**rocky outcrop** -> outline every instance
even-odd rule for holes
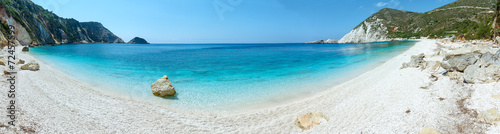
[[[388,30],[387,32],[387,27],[384,25],[383,20],[379,19],[374,20],[376,21],[371,22],[365,21],[342,38],[339,41],[339,43],[356,43],[371,42],[375,42],[386,41],[390,40],[387,36]]]
[[[144,39],[139,37],[138,37],[136,37],[134,38],[127,43],[130,44],[151,44],[149,43]]]
[[[2,16],[2,24],[7,24],[11,25],[15,27],[14,31],[14,35],[18,42],[23,45],[27,45],[31,44],[32,41],[30,36],[28,32],[24,26],[13,18],[13,17],[8,15],[5,8],[1,7],[0,8],[0,16]],[[3,33],[3,30],[7,30],[6,29],[2,29],[2,31]],[[6,36],[8,35],[3,35]],[[6,31],[5,33],[7,33]]]
[[[26,64],[21,66],[21,69],[24,70],[28,70],[35,71],[39,70],[40,66],[39,65],[36,61],[32,60]]]
[[[493,53],[492,50],[485,47],[477,46],[469,47],[461,48],[451,52],[447,53],[445,57],[442,62],[442,67],[447,70],[453,73],[454,75],[452,79],[462,80],[467,83],[483,83],[496,82],[500,80],[500,51]],[[463,78],[459,77],[463,76]]]
[[[422,37],[427,38],[436,38],[445,37],[451,33],[448,32],[465,31],[463,32],[458,32],[463,35],[474,35],[480,30],[489,31],[486,27],[491,27],[497,21],[481,19],[484,18],[496,18],[494,11],[498,9],[492,7],[491,5],[497,5],[497,1],[485,0],[457,0],[457,1],[441,7],[437,9],[422,13],[385,8],[373,14],[354,28],[340,40],[340,43],[350,43],[373,42],[399,40],[416,39]],[[479,38],[488,39],[493,37],[489,35],[485,35]],[[473,37],[467,37],[470,38],[478,38],[477,36]],[[485,28],[478,29],[477,26]]]
[[[318,41],[307,42],[304,44],[323,44],[324,42],[324,40],[316,40]]]
[[[410,25],[413,21],[415,17],[422,15],[422,13],[411,12],[407,11],[393,9],[385,8],[372,15],[362,22],[351,31],[338,41],[341,43],[356,43],[373,42],[377,42],[397,40],[403,40],[410,37],[404,37],[400,35],[410,35],[417,32],[421,31],[421,28]],[[423,23],[426,20],[422,20]]]
[[[304,130],[308,130],[315,126],[322,124],[320,123],[324,123],[328,122],[329,119],[325,117],[325,116],[320,113],[316,112],[308,112],[295,120],[295,125],[296,125],[302,129]]]
[[[173,96],[177,93],[176,92],[172,84],[167,76],[167,75],[164,76],[152,84],[151,85],[152,91],[154,95],[162,97],[169,96]]]
[[[425,70],[431,72],[438,72],[441,68],[441,62],[439,61],[426,61],[424,60],[425,56],[424,53],[420,53],[422,54],[416,55],[411,56],[411,58],[410,62],[404,63],[402,65],[400,68],[400,69],[409,68],[419,68],[423,70]]]
[[[447,70],[452,71],[464,71],[469,65],[473,65],[474,64],[485,54],[484,58],[489,57],[491,58],[492,53],[490,49],[482,47],[476,46],[472,47],[469,47],[461,48],[451,52],[447,53],[444,58],[442,63],[442,67]],[[486,59],[484,60],[488,60],[490,59]]]
[[[338,40],[328,39],[327,38],[324,42],[324,44],[331,44],[338,43]]]
[[[311,42],[307,42],[304,44],[331,44],[338,43],[338,40],[328,39],[324,40],[319,40]]]
[[[9,44],[7,40],[2,33],[1,31],[0,34],[0,51],[2,49]]]
[[[87,25],[87,23],[81,24],[77,20],[60,17],[53,13],[46,10],[42,7],[35,4],[29,0],[5,0],[0,3],[0,21],[2,25],[11,25],[15,27],[15,34],[17,45],[29,46],[32,45],[47,45],[58,44],[81,43],[90,43],[94,42],[107,43],[125,43],[121,39],[99,24],[91,25]],[[7,33],[9,29],[5,27],[0,27],[1,33]],[[5,42],[7,35],[1,34],[0,42]]]
[[[464,78],[465,82],[470,83],[483,83],[496,82],[500,80],[500,65],[488,65],[490,66],[483,65],[479,64],[481,63],[476,63],[476,64],[468,66],[465,70],[464,73]]]
[[[80,24],[84,30],[85,31],[87,32],[89,38],[92,42],[107,43],[124,43],[124,41],[120,38],[115,35],[101,24],[102,23],[96,22],[81,22]]]
[[[408,63],[403,63],[401,69],[406,68],[410,68],[408,67],[415,68],[424,68],[425,66],[425,60],[424,62],[425,55],[422,53],[418,55],[415,55],[411,56],[411,61]]]

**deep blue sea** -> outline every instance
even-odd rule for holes
[[[220,109],[275,103],[290,99],[295,99],[309,96],[351,79],[377,66],[413,46],[417,42],[386,42],[384,43],[347,44],[209,44],[153,44],[147,45],[125,44],[79,44],[37,47],[31,49],[30,53],[44,62],[79,80],[101,89],[138,99],[156,97],[152,95],[150,85],[164,75],[168,75],[178,94],[174,97],[163,99],[165,104],[184,107]]]

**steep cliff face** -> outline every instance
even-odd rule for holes
[[[428,37],[432,38],[437,37],[443,37],[449,35],[459,35],[464,37],[467,39],[490,39],[493,37],[494,19],[495,17],[497,1],[489,0],[457,0],[457,1],[430,11],[425,13],[419,13],[386,8],[374,14],[364,21],[343,37],[340,41],[342,43],[354,43],[367,42],[388,41],[400,38],[421,37]]]
[[[121,39],[105,28],[99,23],[93,24],[97,22],[91,22],[83,24],[74,19],[62,18],[48,11],[28,0],[0,0],[0,21],[2,26],[13,25],[15,29],[16,38],[21,45],[38,45],[57,44],[80,43],[90,43],[94,42],[113,43],[125,43]],[[8,29],[0,28],[2,33],[6,33]],[[3,34],[3,38],[7,35]]]
[[[383,25],[383,20],[379,19],[375,20],[377,21],[369,22],[365,21],[356,28],[339,40],[340,43],[353,43],[372,42],[384,41],[388,40],[387,35],[387,27]]]
[[[393,9],[385,8],[372,15],[367,19],[360,24],[349,33],[344,36],[339,42],[342,43],[352,43],[373,42],[386,41],[391,40],[390,32],[395,31],[402,30],[406,30],[410,28],[404,26],[413,22],[413,18],[422,14],[420,13],[411,12]]]
[[[81,25],[83,29],[89,36],[88,36],[92,42],[109,43],[124,43],[124,41],[120,38],[115,35],[101,24],[102,23],[96,22],[81,22],[80,25]]]
[[[0,23],[1,21],[2,25],[6,25],[9,24],[14,26],[15,27],[16,27],[15,31],[14,31],[16,39],[22,44],[27,44],[31,43],[32,40],[31,39],[28,32],[27,31],[21,24],[16,21],[11,17],[7,15],[5,8],[0,7],[0,16],[1,18]],[[1,31],[3,32],[1,33],[7,33],[5,32]],[[9,28],[4,28],[7,29]]]

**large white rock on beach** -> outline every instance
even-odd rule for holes
[[[447,70],[452,71],[464,71],[469,65],[473,65],[474,64],[480,59],[484,62],[489,62],[492,60],[490,59],[485,59],[481,57],[492,57],[492,53],[493,53],[490,49],[483,47],[479,47],[475,46],[477,47],[467,47],[459,49],[456,50],[446,54],[446,55],[442,62],[442,67]]]
[[[401,69],[406,68],[412,67],[415,68],[424,68],[424,63],[425,63],[424,59],[425,57],[424,53],[420,53],[422,54],[416,55],[411,56],[411,61],[408,63],[403,63],[402,67],[401,68]]]
[[[152,84],[151,85],[152,91],[154,95],[162,97],[168,96],[172,96],[176,94],[176,92],[172,84],[166,74],[165,76],[164,76]]]
[[[487,68],[486,65],[481,65],[478,63],[476,63],[476,64],[468,66],[465,70],[464,72],[464,76],[465,82],[470,83],[483,83],[496,82],[500,80],[500,65],[489,65]]]
[[[329,120],[325,116],[320,113],[316,112],[309,112],[304,115],[296,119],[295,124],[296,125],[302,129],[305,130],[311,129],[313,127],[322,124],[320,123],[325,123]]]
[[[40,66],[39,65],[36,61],[32,60],[26,64],[22,66],[21,67],[22,70],[28,70],[35,71],[39,70]]]
[[[443,68],[449,71],[456,71],[463,72],[463,78],[465,82],[470,83],[483,83],[496,82],[500,80],[500,51],[494,52],[490,48],[482,47],[475,46],[473,47],[467,47],[455,50],[447,54],[442,63]]]

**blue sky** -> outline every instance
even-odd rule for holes
[[[417,12],[425,12],[450,3],[455,0],[313,0],[192,0],[86,0],[31,0],[62,17],[69,18],[74,18],[82,22],[89,21],[95,21],[100,22],[106,27],[126,42],[136,36],[142,37],[153,43],[283,43],[304,42],[329,38],[339,39],[372,14],[383,8],[392,8]]]

